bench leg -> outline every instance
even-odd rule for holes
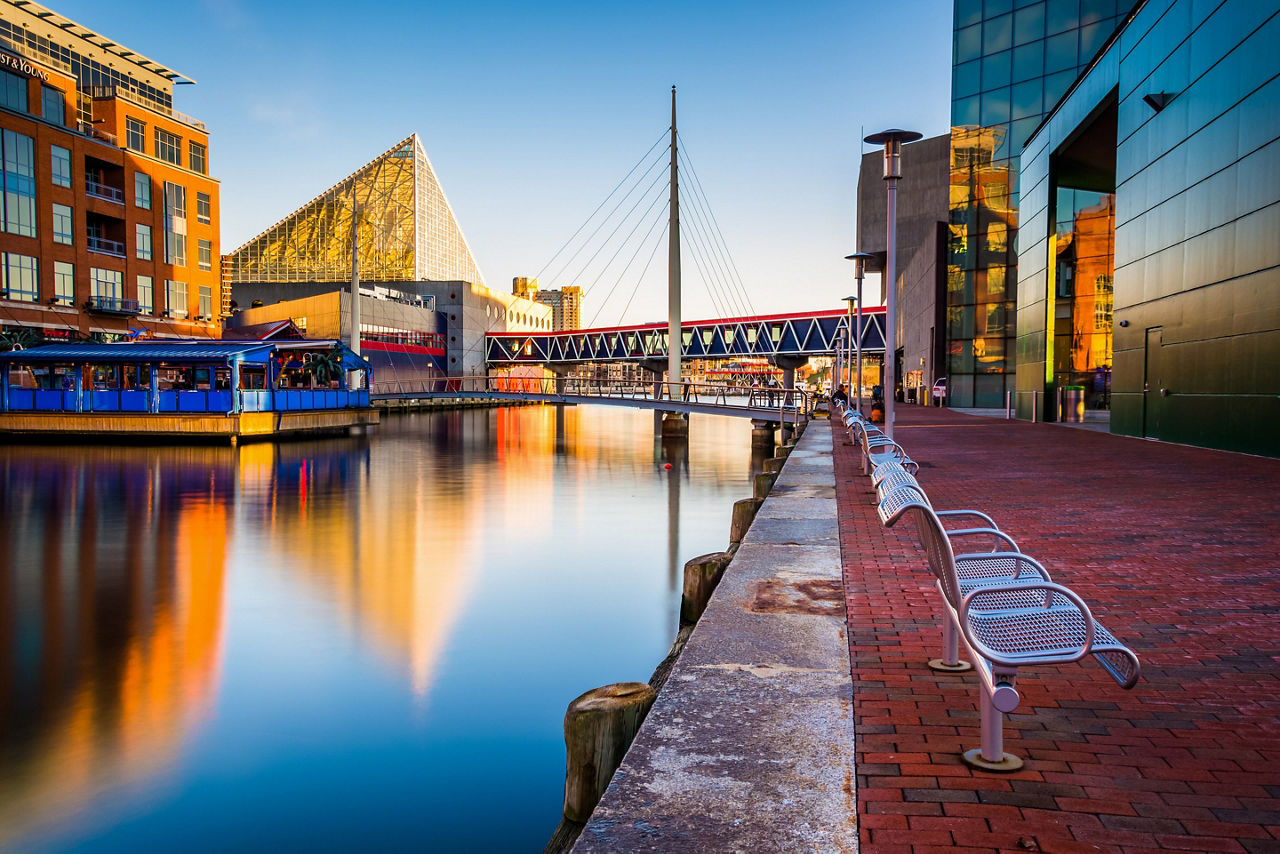
[[[959,633],[955,624],[951,618],[944,618],[943,634],[943,657],[930,660],[927,665],[930,669],[940,672],[964,672],[972,669],[972,664],[959,658]]]
[[[969,765],[980,770],[1003,772],[1017,771],[1023,767],[1023,760],[1003,750],[1003,713],[1017,708],[1018,694],[1009,684],[1000,684],[999,679],[1009,675],[997,673],[993,676],[997,684],[994,691],[989,687],[986,678],[980,680],[981,748],[965,751],[962,758]]]

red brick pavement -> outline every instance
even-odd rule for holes
[[[1280,461],[1144,441],[1057,426],[965,416],[944,409],[900,407],[896,438],[922,466],[919,477],[936,507],[982,509],[1065,584],[1080,593],[1101,621],[1139,654],[1144,675],[1134,690],[1122,691],[1093,660],[1054,668],[1027,668],[1018,679],[1022,703],[1005,721],[1006,749],[1026,759],[1025,769],[1007,776],[970,771],[958,754],[979,744],[976,675],[935,675],[924,662],[940,653],[940,601],[909,528],[883,530],[873,510],[874,494],[842,429],[833,430],[855,706],[858,808],[864,853],[948,851],[1280,851]]]

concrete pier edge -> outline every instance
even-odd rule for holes
[[[857,836],[851,681],[836,509],[830,424],[814,421],[790,455],[623,762],[574,847],[574,852],[665,851],[857,850]]]

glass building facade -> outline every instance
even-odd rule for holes
[[[1003,407],[1006,393],[1013,390],[1016,359],[1017,246],[1019,198],[1018,158],[1025,142],[1110,37],[1133,4],[1131,0],[956,0],[954,7],[952,126],[946,295],[946,366],[951,406]],[[1100,363],[1110,375],[1109,348],[1091,340],[1070,346],[1088,356],[1063,362],[1064,370],[1075,378],[1086,373],[1093,377]],[[1106,300],[1091,295],[1081,299],[1079,312],[1097,312]],[[1100,199],[1080,195],[1078,214],[1101,205]],[[1077,219],[1069,217],[1063,239],[1080,247],[1082,240],[1071,236]],[[1089,404],[1106,405],[1106,395],[1092,395]],[[1097,240],[1083,238],[1089,252],[1098,251]],[[1096,213],[1084,218],[1085,228],[1096,227]],[[1091,284],[1092,291],[1109,288],[1109,282]],[[1089,261],[1085,272],[1092,275],[1096,260]]]
[[[226,283],[350,282],[353,210],[359,250],[359,273],[362,281],[463,281],[483,286],[483,279],[416,133],[228,255],[224,273]]]
[[[1063,385],[1081,386],[1093,405],[1110,407],[1110,432],[1280,457],[1280,217],[1280,1],[1232,0],[1207,5],[1175,0],[1147,0],[1135,9],[1024,146],[1021,158],[1020,232],[1018,241],[1017,378],[1020,417],[1030,417],[1029,392],[1048,402]],[[1111,363],[1110,384],[1104,383],[1097,366]]]

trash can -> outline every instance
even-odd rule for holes
[[[1061,420],[1070,423],[1080,423],[1084,422],[1085,400],[1085,390],[1083,386],[1065,386],[1063,392],[1063,409]]]

